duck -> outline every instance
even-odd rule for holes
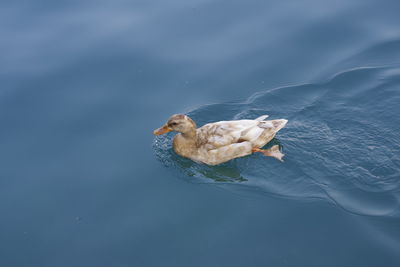
[[[259,152],[266,156],[272,157],[282,161],[284,154],[279,150],[279,146],[275,145],[268,149],[261,149],[274,138],[278,131],[282,129],[287,124],[288,120],[284,119],[266,120],[269,116],[265,115],[259,117],[255,119],[248,119],[225,121],[221,121],[208,123],[199,128],[193,120],[188,116],[184,114],[176,114],[171,116],[165,124],[152,132],[157,136],[171,132],[177,132],[173,139],[173,149],[179,155],[199,163],[203,163],[209,165],[217,165],[231,160],[237,158],[246,156],[254,153]]]

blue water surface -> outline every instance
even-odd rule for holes
[[[318,1],[314,0],[282,1],[191,0],[187,1],[22,1],[1,1],[0,16],[1,33],[0,88],[0,266],[100,266],[294,266],[316,267],[359,266],[400,266],[400,29],[399,2],[390,0]],[[175,113],[186,113],[200,125],[219,120],[253,118],[267,113],[273,119],[284,118],[290,121],[269,145],[279,144],[286,155],[284,163],[256,154],[211,167],[178,157],[171,148],[173,133],[155,138],[151,133]]]

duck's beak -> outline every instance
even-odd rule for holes
[[[154,130],[153,134],[158,136],[172,131],[174,130],[172,129],[167,125],[165,125],[161,127],[155,130]]]

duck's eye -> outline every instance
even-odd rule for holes
[[[175,126],[179,123],[173,122],[169,125],[174,126]]]

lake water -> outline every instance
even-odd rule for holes
[[[177,1],[3,1],[0,5],[1,34],[0,91],[0,266],[97,266],[230,266],[333,266],[400,266],[400,2],[387,0],[325,1],[309,0],[280,2],[264,1]],[[290,121],[270,144],[279,144],[286,155],[284,163],[256,154],[213,167],[197,164],[176,155],[171,148],[171,134],[154,138],[151,132],[175,113],[187,113],[200,125],[214,121],[256,117],[267,113],[273,119],[284,118]]]

